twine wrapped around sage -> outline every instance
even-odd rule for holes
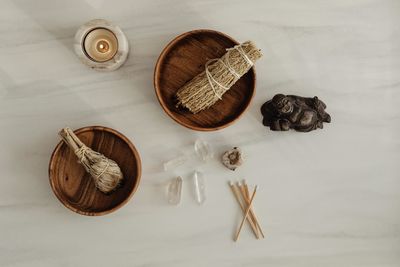
[[[247,41],[243,43],[227,49],[225,54],[221,58],[209,60],[205,66],[205,70],[181,87],[176,94],[177,100],[177,107],[181,106],[185,107],[190,111],[195,114],[210,107],[218,101],[222,99],[223,94],[231,88],[244,74],[248,72],[253,65],[255,61],[262,57],[262,53],[255,45],[252,41]]]
[[[59,134],[63,140],[73,151],[78,158],[79,162],[92,177],[94,181],[96,187],[102,192],[107,194],[111,192],[116,189],[121,182],[123,178],[123,174],[116,162],[106,157],[102,154],[95,151],[85,145],[73,132],[70,128],[66,127],[59,132]]]

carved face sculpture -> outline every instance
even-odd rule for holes
[[[288,114],[292,113],[293,109],[293,104],[289,98],[282,94],[278,94],[274,96],[272,100],[273,105],[280,114]]]

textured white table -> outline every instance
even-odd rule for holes
[[[400,1],[373,0],[303,1],[215,1],[96,1],[32,1],[1,1],[0,16],[0,171],[0,266],[319,266],[400,266]],[[152,81],[155,62],[162,48],[176,35],[197,28],[210,28],[222,31],[242,41],[252,38],[263,50],[266,56],[257,64],[258,82],[257,93],[248,112],[234,125],[224,130],[211,133],[200,133],[188,130],[175,123],[162,111],[155,97]],[[75,214],[63,207],[53,194],[49,186],[47,170],[50,155],[58,140],[57,131],[67,125],[76,128],[88,125],[106,125],[121,131],[134,142],[142,156],[143,174],[139,190],[130,202],[117,212],[103,217],[88,217]],[[204,206],[198,206],[191,197],[188,179],[184,185],[183,202],[179,207],[168,206],[164,198],[165,182],[178,174],[186,178],[197,162],[192,162],[172,172],[162,172],[161,162],[187,149],[198,136],[214,144],[217,155],[230,146],[241,146],[247,157],[245,165],[236,172],[227,171],[217,160],[197,167],[206,174],[208,199]],[[90,70],[79,62],[72,50],[73,35],[81,24],[93,18],[105,18],[113,21],[124,30],[133,48],[128,62],[116,72],[100,73]],[[278,92],[308,96],[317,95],[326,102],[333,121],[323,129],[307,134],[292,132],[275,134],[262,126],[259,110],[262,103]],[[227,184],[228,180],[245,178],[251,183],[261,186],[255,201],[256,210],[267,236],[264,240],[255,240],[247,226],[237,244],[231,240],[241,216]]]

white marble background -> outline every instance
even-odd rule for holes
[[[0,266],[309,266],[400,267],[400,0],[340,0],[336,1],[286,0],[267,1],[221,0],[110,1],[100,0],[72,1],[53,1],[4,0],[0,5]],[[223,31],[241,41],[252,39],[263,49],[265,56],[257,65],[258,81],[257,93],[249,111],[236,124],[224,130],[212,133],[197,133],[176,124],[162,111],[155,97],[152,81],[155,62],[162,48],[176,35],[196,28],[209,28]],[[49,188],[47,169],[50,155],[58,140],[57,131],[67,125],[76,128],[89,125],[104,125],[117,129],[129,137],[139,149],[143,162],[142,181],[138,192],[128,204],[115,213],[102,217],[86,217],[72,213],[60,204]],[[128,62],[116,72],[100,73],[92,71],[79,62],[72,50],[73,35],[80,25],[93,18],[104,18],[113,21],[125,31],[133,48]],[[274,133],[261,126],[260,104],[279,92],[309,96],[317,95],[327,103],[333,122],[321,130],[306,134],[293,132]],[[172,172],[162,172],[161,162],[187,149],[198,136],[214,145],[217,155],[230,146],[240,146],[248,157],[245,165],[235,173],[226,170],[217,160],[197,167],[206,174],[208,199],[204,206],[197,206],[190,193],[188,174],[199,163],[194,161]],[[238,243],[231,240],[241,216],[226,181],[243,178],[261,187],[255,200],[256,209],[267,236],[264,240],[255,240],[249,229],[245,228]],[[167,206],[164,196],[165,183],[179,173],[186,179],[182,204],[178,207]]]

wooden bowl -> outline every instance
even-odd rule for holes
[[[254,67],[239,80],[235,84],[233,87],[224,94],[222,99],[216,103],[211,107],[196,114],[193,114],[182,108],[176,108],[176,103],[175,94],[182,86],[204,70],[206,62],[211,59],[221,57],[226,53],[225,49],[232,47],[239,43],[230,37],[220,32],[212,30],[194,30],[183,34],[177,37],[168,44],[159,57],[155,67],[154,80],[154,86],[158,100],[166,113],[173,119],[180,124],[191,129],[201,131],[213,131],[227,127],[236,121],[244,112],[248,107],[253,97],[255,90],[256,77]]]
[[[59,200],[68,208],[73,211],[83,215],[94,216],[104,215],[113,212],[128,202],[138,187],[141,174],[141,163],[139,155],[133,144],[122,134],[110,128],[97,126],[92,126],[79,129],[74,132],[87,146],[113,160],[119,165],[123,173],[124,177],[123,184],[113,192],[107,195],[103,193],[96,188],[92,178],[78,162],[77,158],[73,151],[62,141],[58,143],[51,157],[49,165],[49,178],[52,189]]]

